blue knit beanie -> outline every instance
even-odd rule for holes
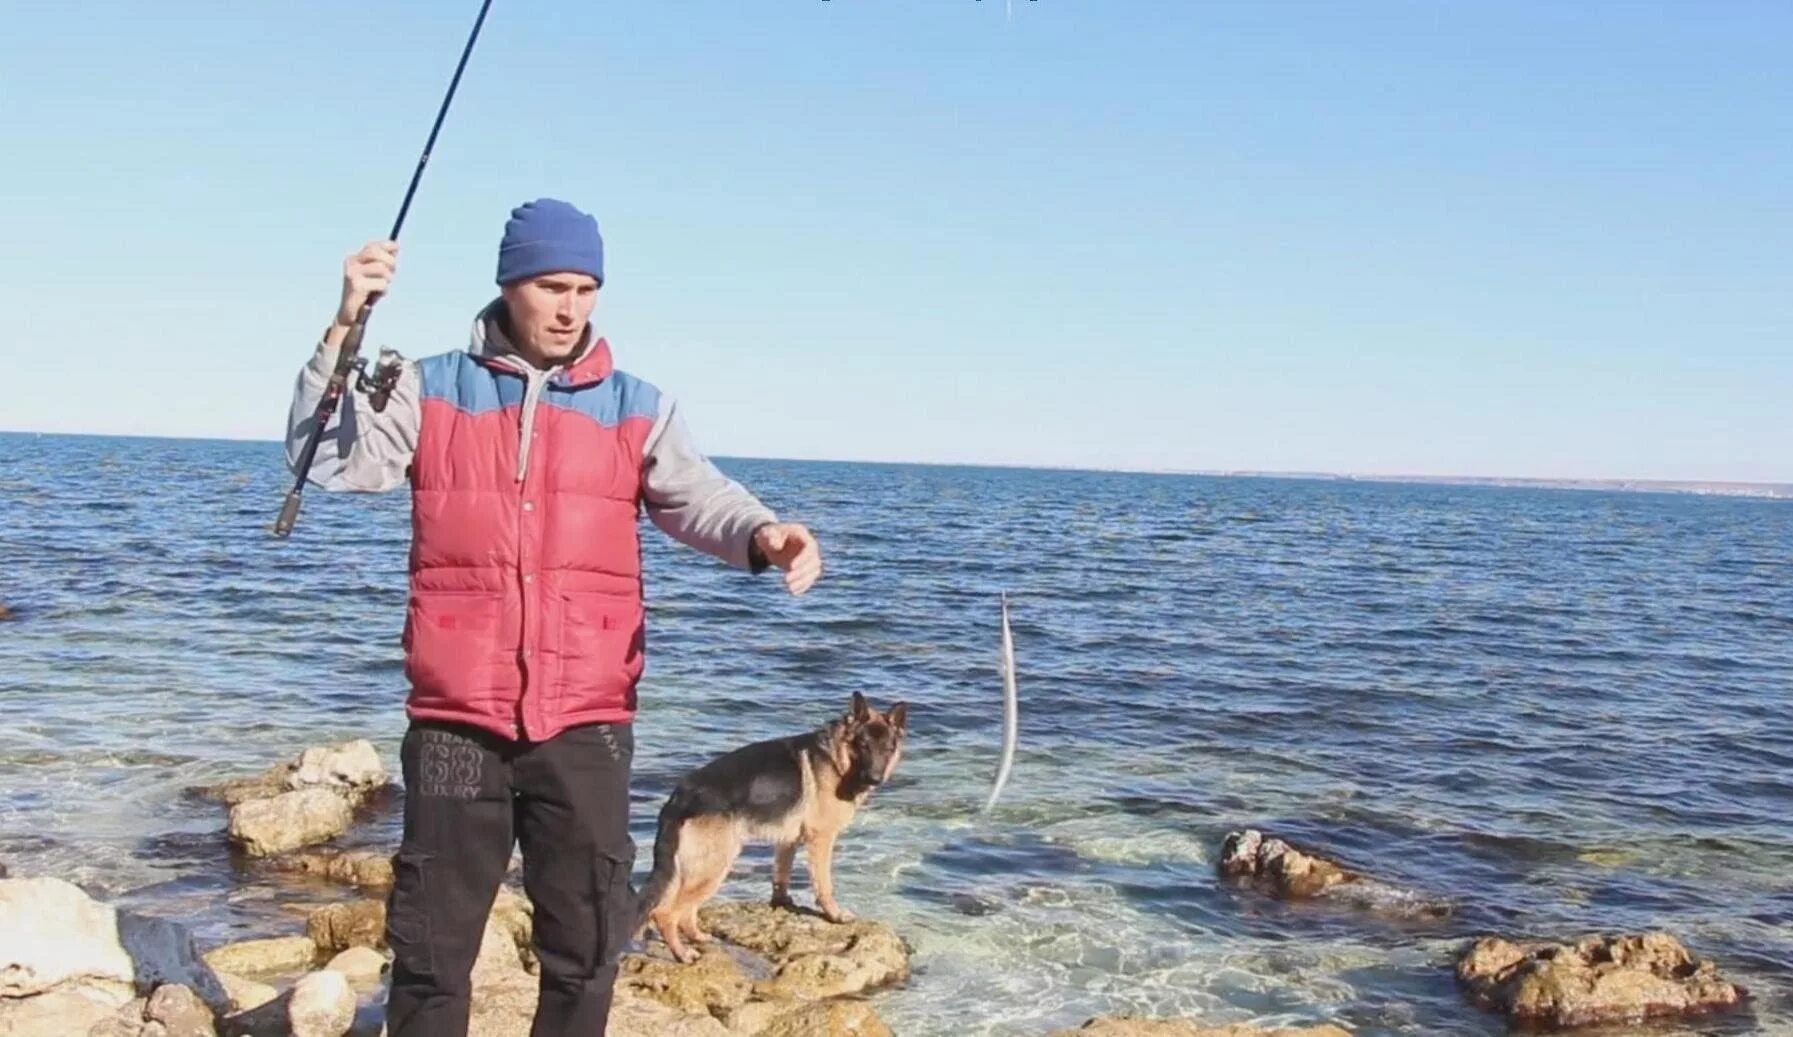
[[[597,222],[593,217],[562,201],[543,198],[522,205],[514,209],[506,225],[499,251],[496,281],[501,285],[546,273],[573,272],[588,274],[603,284],[603,246]]]

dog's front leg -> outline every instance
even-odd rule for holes
[[[813,836],[807,846],[811,876],[815,887],[818,906],[827,920],[836,923],[847,923],[853,921],[855,916],[839,906],[833,895],[832,872],[832,858],[835,841],[835,833],[830,833]]]
[[[790,895],[790,884],[795,856],[799,845],[794,841],[787,843],[778,843],[775,849],[773,887],[770,902],[771,906],[777,909],[794,910],[796,906]]]

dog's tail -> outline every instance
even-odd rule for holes
[[[682,784],[674,791],[660,811],[657,829],[652,870],[637,899],[636,914],[632,931],[635,939],[640,940],[644,934],[653,911],[658,908],[677,876],[677,859],[681,830],[685,821],[694,815],[695,798]]]

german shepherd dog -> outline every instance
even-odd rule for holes
[[[771,841],[776,847],[771,903],[776,908],[795,909],[788,889],[797,846],[807,847],[810,874],[822,916],[835,923],[853,920],[834,898],[831,866],[835,841],[873,790],[889,778],[901,757],[906,733],[906,703],[898,702],[886,713],[878,712],[856,691],[848,712],[810,733],[754,743],[726,753],[683,777],[659,813],[652,871],[641,894],[635,928],[638,939],[652,923],[677,961],[689,964],[699,956],[684,940],[702,944],[712,939],[698,924],[697,909],[717,892],[746,841]]]

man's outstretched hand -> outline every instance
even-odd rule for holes
[[[814,536],[805,525],[794,523],[773,523],[759,528],[753,535],[754,545],[769,563],[785,572],[784,583],[792,595],[802,595],[821,577],[823,569],[820,549]]]

